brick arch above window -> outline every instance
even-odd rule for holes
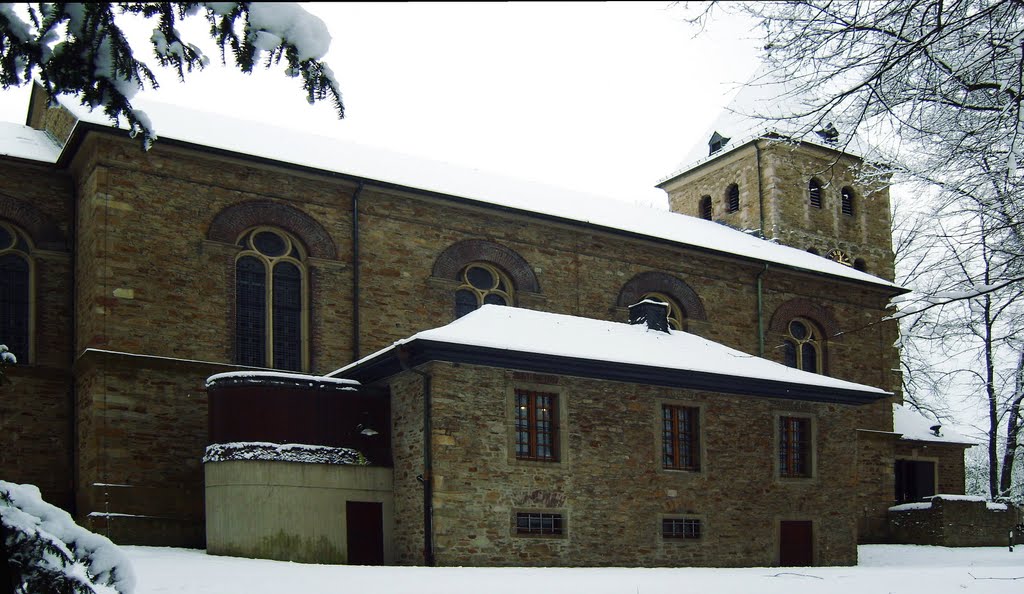
[[[842,337],[840,325],[829,309],[810,300],[802,298],[796,298],[788,301],[779,306],[773,314],[768,327],[770,331],[781,333],[788,333],[788,325],[793,319],[802,318],[809,320],[819,326],[824,334],[824,338],[829,341],[841,341]]]
[[[26,233],[36,248],[49,250],[64,251],[68,248],[66,236],[49,216],[30,203],[0,191],[0,219],[8,220]]]
[[[436,259],[432,271],[431,276],[448,280],[459,280],[461,271],[469,264],[475,262],[485,262],[495,265],[508,275],[516,290],[536,293],[540,292],[539,282],[533,270],[525,259],[512,249],[491,241],[476,239],[470,239],[457,242],[445,249]]]
[[[673,298],[684,310],[686,318],[691,320],[706,321],[707,317],[705,309],[697,293],[684,281],[666,273],[651,271],[638,273],[624,285],[620,291],[616,304],[621,307],[627,307],[639,301],[643,295],[650,293],[661,293]]]
[[[327,231],[313,218],[299,209],[286,205],[269,201],[248,201],[226,207],[214,217],[207,235],[208,240],[234,244],[245,230],[260,226],[270,226],[279,228],[292,234],[304,243],[311,257],[327,259],[337,259],[337,248]]]

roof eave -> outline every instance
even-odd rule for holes
[[[460,363],[557,375],[562,375],[612,381],[698,390],[750,396],[854,405],[862,405],[891,397],[892,393],[814,386],[780,381],[625,363],[478,346],[422,339],[412,339],[382,351],[375,356],[336,372],[336,377],[356,379],[364,384],[373,383],[396,374],[404,369],[435,361]]]

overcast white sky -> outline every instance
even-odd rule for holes
[[[281,125],[480,169],[605,194],[636,203],[663,202],[662,193],[652,189],[656,182],[673,171],[693,144],[704,141],[705,128],[757,66],[755,29],[736,19],[714,23],[702,36],[694,39],[695,30],[682,22],[680,9],[667,2],[550,3],[320,3],[303,5],[326,22],[333,38],[327,61],[340,81],[347,110],[347,118],[338,121],[328,103],[308,106],[297,81],[286,78],[278,68],[247,76],[219,65],[189,76],[186,86],[177,84],[174,72],[157,70],[161,88],[141,95],[154,100]],[[27,105],[26,90],[0,91],[0,119],[24,124]],[[219,57],[200,17],[193,19],[200,32],[190,40],[213,57]],[[174,135],[155,121],[158,134]],[[139,57],[154,65],[147,48]]]

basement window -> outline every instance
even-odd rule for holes
[[[515,516],[515,534],[527,536],[560,536],[565,534],[565,521],[564,517],[561,513],[541,512],[517,512]]]
[[[703,526],[702,522],[699,518],[685,517],[680,517],[676,518],[663,518],[661,532],[662,538],[672,540],[698,540],[702,538],[703,532]]]

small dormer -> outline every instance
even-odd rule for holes
[[[725,147],[725,145],[729,142],[730,138],[724,137],[716,131],[712,135],[709,141],[709,155],[711,155]]]
[[[822,128],[814,132],[825,141],[830,144],[835,144],[838,140],[839,136],[839,132],[830,121]]]

